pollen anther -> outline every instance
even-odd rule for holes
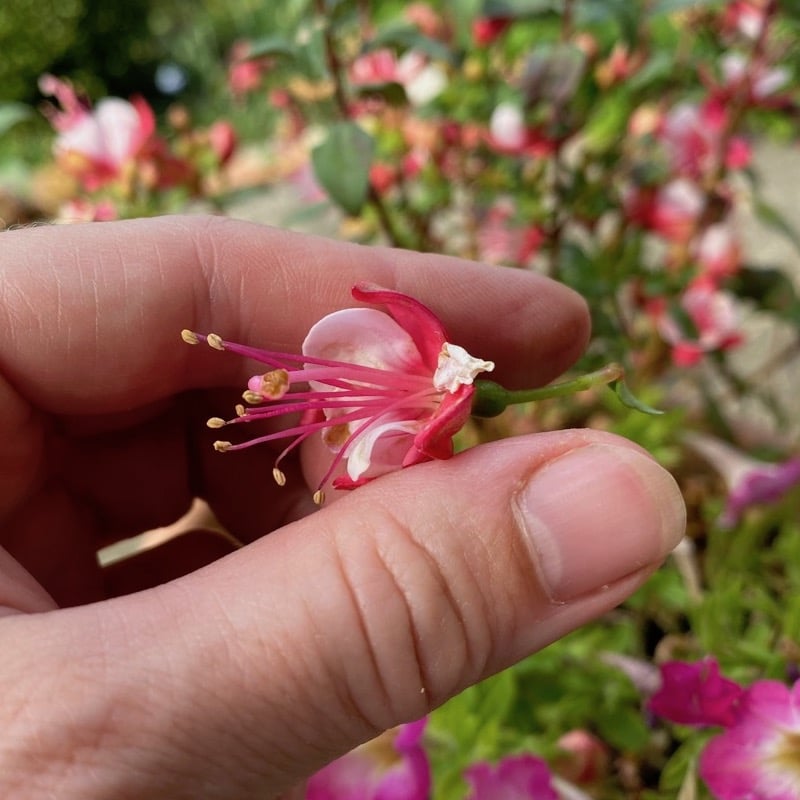
[[[248,389],[242,394],[242,398],[248,403],[252,405],[258,404],[262,402],[264,398],[258,393]]]
[[[214,429],[222,428],[227,424],[225,420],[221,418],[217,417],[213,417],[208,419],[206,423],[207,427]]]
[[[316,505],[320,506],[324,503],[325,499],[325,493],[321,490],[316,490],[313,495],[313,501]]]
[[[232,443],[228,441],[222,441],[218,440],[213,443],[214,449],[219,452],[226,452],[232,445]]]
[[[213,348],[219,350],[225,350],[223,339],[218,335],[213,333],[209,333],[207,337],[207,343]]]
[[[195,345],[199,344],[199,339],[196,333],[187,329],[181,330],[181,337],[184,342],[191,345]]]
[[[286,475],[279,468],[275,467],[272,472],[274,480],[278,486],[284,486],[286,483]]]

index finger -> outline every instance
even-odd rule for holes
[[[354,305],[349,289],[356,281],[368,281],[412,295],[439,314],[454,342],[497,363],[497,377],[509,386],[546,383],[569,366],[584,348],[589,329],[584,301],[565,287],[526,271],[491,267],[449,257],[342,243],[223,218],[169,217],[123,222],[19,230],[3,233],[0,255],[0,339],[3,343],[0,364],[7,379],[41,408],[57,413],[114,412],[145,404],[186,389],[237,382],[246,371],[237,360],[182,347],[177,335],[182,328],[216,331],[228,339],[275,350],[296,352],[311,325],[330,311]]]

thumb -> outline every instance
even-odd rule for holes
[[[329,761],[391,725],[418,718],[465,687],[517,661],[615,605],[633,591],[678,542],[684,530],[684,506],[673,479],[637,447],[608,435],[587,431],[566,431],[481,446],[445,462],[428,463],[388,476],[198,572],[157,589],[93,606],[10,620],[27,628],[22,649],[16,631],[17,682],[3,691],[49,711],[14,715],[15,759],[51,771],[59,764],[60,797],[250,798],[278,795]],[[53,750],[37,762],[35,754],[49,741]],[[8,768],[0,747],[0,776]],[[52,696],[60,698],[53,718]]]

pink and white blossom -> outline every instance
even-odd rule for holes
[[[708,226],[700,236],[697,242],[695,256],[703,274],[715,281],[732,276],[737,272],[741,261],[741,245],[731,222],[720,222]]]
[[[800,680],[791,688],[776,681],[761,679],[747,688],[739,701],[737,719],[725,731],[707,744],[700,758],[699,773],[716,800],[796,800],[800,794]]]
[[[737,32],[751,41],[758,39],[765,27],[768,17],[768,3],[763,0],[733,0],[726,5],[723,20],[723,28]]]
[[[649,309],[654,318],[661,337],[672,346],[673,361],[679,366],[690,366],[699,362],[706,353],[733,348],[743,342],[739,317],[732,295],[717,288],[715,281],[707,276],[701,276],[692,282],[681,297],[680,306],[693,326],[693,331],[687,330],[669,310],[665,302],[660,298],[650,302]]]
[[[721,58],[720,65],[724,87],[732,91],[736,91],[742,86],[746,87],[751,102],[757,103],[768,98],[787,86],[791,78],[791,72],[785,67],[770,67],[760,64],[752,64],[741,53],[727,53]]]
[[[492,140],[498,148],[510,151],[521,151],[527,143],[527,128],[521,106],[508,102],[502,102],[495,107],[489,122],[489,132]]]
[[[92,109],[80,100],[71,85],[50,75],[44,75],[40,80],[40,89],[43,94],[54,96],[61,105],[61,109],[51,109],[49,115],[51,123],[58,133],[53,147],[57,157],[75,173],[90,191],[120,176],[125,167],[135,159],[151,141],[155,133],[155,119],[152,109],[141,97],[130,102],[116,97],[104,98]]]
[[[414,51],[408,51],[399,58],[388,47],[360,55],[352,64],[350,70],[350,81],[355,86],[367,86],[388,83],[397,83],[403,87],[410,103],[415,106],[422,106],[436,98],[447,87],[447,75],[439,65],[432,63],[424,54]]]
[[[314,774],[307,782],[305,800],[429,800],[431,789],[431,771],[422,741],[426,723],[425,719],[390,730],[345,755]]]
[[[237,444],[218,442],[214,445],[220,451],[237,450],[258,443],[292,439],[275,463],[274,475],[279,484],[285,479],[278,466],[281,459],[309,437],[319,434],[334,456],[320,486],[333,476],[340,464],[345,470],[332,481],[335,488],[351,489],[385,473],[428,460],[449,458],[453,453],[452,439],[470,415],[477,374],[494,369],[494,363],[472,357],[465,349],[450,342],[440,320],[427,307],[407,295],[360,282],[351,292],[356,300],[385,306],[388,313],[371,308],[349,308],[329,314],[313,326],[304,340],[301,354],[277,353],[223,341],[219,336],[184,332],[184,339],[192,343],[205,341],[218,349],[226,349],[270,366],[269,372],[251,377],[244,398],[251,406],[237,408],[237,418],[227,421],[214,417],[208,425],[216,428],[301,413],[299,424]]]

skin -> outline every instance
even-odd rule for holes
[[[539,276],[440,257],[330,242],[225,219],[175,218],[11,231],[0,237],[0,627],[0,796],[20,798],[270,798],[294,792],[320,766],[390,726],[419,717],[465,687],[513,663],[620,602],[644,580],[682,535],[682,504],[672,481],[633,445],[595,431],[563,431],[485,445],[456,457],[388,475],[315,510],[305,481],[324,472],[326,451],[312,445],[285,466],[287,486],[280,488],[270,479],[274,452],[266,446],[228,455],[214,453],[204,420],[231,409],[253,368],[237,357],[181,343],[181,328],[217,332],[230,340],[296,353],[308,328],[327,312],[354,305],[348,289],[361,279],[414,295],[440,315],[454,342],[498,364],[493,377],[513,389],[549,382],[573,363],[588,339],[585,303],[572,292]],[[595,512],[590,526],[575,502],[548,511],[552,540],[600,542],[595,576],[570,572],[580,593],[558,598],[544,579],[537,538],[520,520],[522,485],[567,454],[577,480],[602,480],[608,507],[641,507],[631,539],[617,541],[618,521]],[[200,530],[104,571],[96,561],[98,548],[178,518],[199,495],[245,548],[233,552],[225,538]],[[654,479],[639,481],[613,466],[631,459]],[[582,453],[595,453],[591,476],[580,475]]]

